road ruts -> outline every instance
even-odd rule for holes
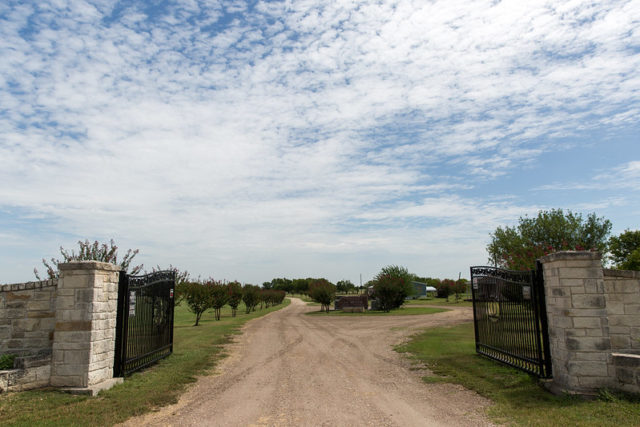
[[[436,314],[416,316],[370,316],[364,317],[306,316],[306,312],[319,308],[306,306],[301,300],[294,298],[290,306],[248,323],[242,333],[228,349],[230,356],[221,363],[214,374],[203,377],[183,395],[177,404],[163,408],[157,412],[129,420],[124,425],[181,426],[432,426],[491,425],[483,414],[483,408],[490,403],[474,393],[455,385],[422,383],[420,371],[412,370],[409,361],[393,350],[393,345],[400,343],[409,335],[426,327],[449,325],[471,320],[471,310],[463,308]]]

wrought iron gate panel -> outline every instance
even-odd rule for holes
[[[542,272],[540,263],[537,269],[528,271],[513,271],[490,267],[471,267],[471,272],[476,349],[478,353],[510,365],[543,378],[551,378],[551,364]]]
[[[141,276],[130,276],[124,273],[120,275],[118,298],[118,309],[116,327],[116,343],[114,367],[114,376],[125,376],[135,371],[143,368],[171,354],[173,349],[174,297],[173,296],[175,287],[175,271],[160,271]]]

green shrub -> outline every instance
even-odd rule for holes
[[[373,296],[378,302],[379,309],[388,312],[393,309],[399,308],[404,302],[407,297],[413,295],[415,290],[411,282],[413,277],[406,268],[398,266],[388,266],[383,268],[373,281]]]
[[[196,315],[196,321],[194,326],[198,326],[201,317],[204,312],[211,307],[211,301],[209,289],[200,282],[187,282],[182,287],[181,291],[190,311]]]
[[[321,311],[329,312],[330,304],[335,298],[336,290],[336,286],[332,284],[325,279],[318,279],[309,283],[309,296],[316,302],[321,303]]]
[[[210,279],[204,284],[207,289],[208,294],[210,301],[209,306],[214,309],[214,314],[215,320],[219,321],[221,314],[221,308],[226,305],[229,299],[229,294],[227,286],[217,281]]]
[[[228,303],[232,310],[232,317],[236,316],[237,309],[239,304],[242,299],[242,286],[239,282],[235,281],[231,282],[227,285],[228,289],[229,299]]]
[[[4,370],[13,369],[14,365],[14,360],[16,356],[13,354],[3,354],[1,355],[0,356],[0,370]]]
[[[255,309],[256,305],[260,302],[260,294],[259,296],[260,287],[249,284],[246,284],[243,288],[242,300],[245,304],[246,309],[246,313],[248,314]]]

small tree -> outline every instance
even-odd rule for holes
[[[79,249],[77,255],[74,250],[68,251],[61,246],[60,251],[62,259],[51,258],[50,263],[43,258],[42,261],[46,269],[49,279],[59,278],[58,264],[74,261],[100,261],[119,265],[123,271],[128,271],[133,258],[139,253],[138,249],[133,250],[129,248],[120,262],[118,262],[118,248],[115,244],[112,238],[108,244],[104,243],[101,244],[97,241],[91,242],[87,239],[84,241],[78,241]],[[139,273],[142,269],[144,265],[139,265],[131,268],[130,274],[134,275]],[[42,280],[37,269],[38,268],[34,268],[34,274],[38,280]]]
[[[440,298],[448,298],[449,296],[450,295],[454,293],[455,287],[455,281],[454,281],[450,279],[444,279],[440,281],[439,287],[437,287],[437,296]]]
[[[196,315],[196,321],[194,326],[198,326],[200,318],[205,311],[211,307],[211,303],[210,288],[199,282],[188,282],[184,284],[184,300],[187,304],[190,311]]]
[[[246,314],[248,314],[255,309],[256,306],[259,302],[259,292],[260,288],[256,286],[250,284],[246,284],[243,288],[243,292],[242,299],[245,305],[246,309]]]
[[[321,303],[321,311],[329,312],[331,302],[335,299],[336,290],[336,286],[332,284],[325,279],[318,279],[309,283],[309,296],[316,302]]]
[[[239,304],[242,299],[242,285],[236,281],[232,281],[227,286],[229,298],[228,303],[232,310],[232,317],[236,317],[237,308]]]
[[[461,299],[463,294],[466,293],[468,281],[465,279],[460,279],[455,282],[455,283],[453,287],[455,295],[456,301],[457,302]]]
[[[341,280],[336,283],[336,287],[338,292],[348,294],[351,292],[355,291],[356,288],[354,284],[349,280]]]
[[[632,231],[627,229],[618,236],[611,237],[609,241],[609,246],[611,254],[611,258],[615,266],[615,268],[625,270],[640,270],[640,230]]]
[[[204,284],[208,289],[210,301],[210,305],[214,310],[214,316],[215,320],[219,321],[221,316],[221,309],[227,302],[229,298],[228,290],[227,286],[217,281],[210,279]]]
[[[414,294],[415,290],[411,283],[414,276],[410,274],[405,267],[391,265],[383,268],[373,280],[373,295],[378,302],[380,309],[386,312],[401,307],[407,297]]]

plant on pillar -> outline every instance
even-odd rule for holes
[[[92,243],[87,238],[84,242],[78,240],[79,250],[77,254],[73,249],[69,252],[61,246],[60,251],[63,259],[56,259],[52,257],[49,262],[43,258],[42,261],[46,268],[49,279],[59,278],[59,274],[58,264],[74,261],[99,261],[119,265],[123,271],[127,272],[132,275],[139,273],[143,269],[143,264],[132,267],[130,272],[129,270],[130,265],[134,257],[139,253],[138,249],[128,249],[123,258],[118,263],[118,247],[112,238],[108,244],[104,243],[100,244],[97,240]],[[38,268],[34,268],[34,274],[38,280],[42,280],[37,269]]]

